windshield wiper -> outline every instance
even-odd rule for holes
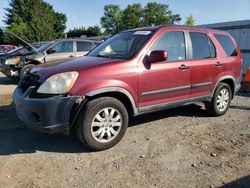
[[[97,57],[110,58],[112,57],[107,55],[102,55],[98,54]]]

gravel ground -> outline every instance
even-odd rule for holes
[[[8,95],[9,93],[9,95],[13,93],[13,92],[16,87],[17,82],[12,80],[7,77],[5,77],[0,71],[0,94]]]
[[[221,117],[214,118],[207,115],[202,104],[192,105],[142,116],[136,118],[132,120],[125,136],[119,144],[108,150],[100,152],[88,152],[74,136],[50,135],[36,132],[25,127],[18,119],[15,112],[15,108],[10,95],[6,95],[1,84],[0,85],[0,187],[126,187],[245,187],[250,188],[250,93],[246,94],[241,93],[236,96],[227,114]]]

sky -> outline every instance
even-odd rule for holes
[[[153,0],[159,3],[169,4],[169,8],[176,14],[180,14],[182,18],[181,25],[185,22],[187,17],[191,14],[193,15],[196,21],[196,25],[199,25],[213,23],[250,19],[250,0]],[[147,0],[143,0],[139,1],[131,0],[125,0],[121,1],[117,0],[44,0],[52,5],[55,10],[66,14],[68,19],[67,24],[67,30],[71,28],[84,26],[86,27],[96,25],[100,25],[100,18],[102,17],[104,12],[103,9],[106,4],[118,4],[123,10],[128,4],[139,3],[143,6],[152,1]],[[4,8],[8,7],[8,0],[0,0],[0,27],[4,27],[3,19],[4,17]]]

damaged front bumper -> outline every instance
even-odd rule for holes
[[[60,133],[65,134],[69,134],[70,128],[70,116],[72,109],[76,102],[79,97],[70,96],[66,97],[60,96],[55,96],[47,98],[31,98],[30,95],[35,88],[31,86],[25,92],[18,86],[14,92],[13,97],[14,102],[16,105],[16,110],[17,114],[21,121],[22,121],[29,127],[33,129],[51,134]]]

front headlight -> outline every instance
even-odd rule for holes
[[[80,73],[73,71],[75,72],[68,72],[56,74],[48,78],[39,88],[37,92],[39,93],[48,94],[64,94],[69,92],[73,86],[79,74]]]
[[[5,62],[6,65],[15,65],[19,63],[21,59],[19,58],[21,57],[14,57],[16,58],[7,59]]]

